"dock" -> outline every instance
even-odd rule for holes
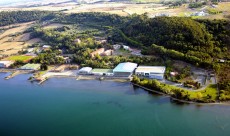
[[[24,74],[31,73],[34,71],[24,70],[14,70],[10,71],[13,72],[8,76],[4,78],[7,80],[16,76],[20,74]],[[8,72],[9,72],[9,71],[8,70]]]

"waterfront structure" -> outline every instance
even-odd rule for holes
[[[12,64],[14,63],[11,61],[0,61],[0,68],[7,68]]]
[[[25,65],[19,68],[19,69],[24,70],[39,70],[41,65],[39,64],[31,64],[29,63]]]
[[[111,69],[100,69],[96,68],[94,69],[90,72],[94,75],[102,75],[109,76],[113,76],[113,70]]]
[[[78,72],[78,74],[91,74],[92,68],[90,67],[85,67],[81,68]]]
[[[127,62],[123,62],[125,63],[121,63],[116,66],[113,70],[114,76],[124,77],[128,77],[132,75],[137,66],[137,64],[135,63]]]
[[[99,48],[101,49],[98,49],[95,51],[91,53],[90,54],[92,58],[96,56],[94,55],[98,55],[96,54],[100,55],[106,50],[103,48]]]
[[[163,80],[164,78],[165,69],[167,69],[163,66],[138,66],[136,70],[135,69],[135,74],[140,76],[144,76],[155,79]]]

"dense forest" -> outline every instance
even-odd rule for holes
[[[198,57],[200,52],[205,53],[209,60],[209,55],[212,57],[219,57],[219,51],[225,53],[229,47],[228,42],[229,44],[230,32],[228,29],[229,22],[224,20],[213,21],[207,20],[194,20],[190,18],[174,17],[164,17],[148,18],[145,14],[140,16],[136,16],[132,18],[129,22],[125,24],[121,30],[126,36],[135,41],[142,43],[145,47],[149,47],[153,44],[163,46],[168,49],[173,49],[179,51],[183,53],[188,53]],[[228,57],[228,55],[220,56],[221,57]]]
[[[49,14],[49,12],[43,11],[12,11],[10,12],[0,12],[0,26],[2,26],[18,23],[28,22],[38,20],[45,16]]]

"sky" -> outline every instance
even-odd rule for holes
[[[69,1],[67,0],[0,0],[0,4],[1,6],[5,5],[20,4],[20,5],[24,3],[33,2],[40,2],[38,1],[45,2],[56,2],[65,1]]]
[[[12,4],[15,3],[21,2],[25,2],[28,1],[26,2],[33,1],[38,1],[36,0],[0,0],[0,5]]]

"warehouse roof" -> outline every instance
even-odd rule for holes
[[[133,72],[137,66],[137,64],[135,63],[127,62],[123,62],[125,63],[121,63],[114,68],[113,71],[114,72]]]
[[[138,66],[136,70],[136,72],[147,72],[158,73],[163,74],[165,71],[165,67],[163,66]]]
[[[98,68],[94,69],[93,68],[92,73],[113,73],[113,70],[111,69],[96,69]]]
[[[88,72],[89,72],[93,69],[90,67],[84,67],[80,69],[79,72],[85,71]]]

